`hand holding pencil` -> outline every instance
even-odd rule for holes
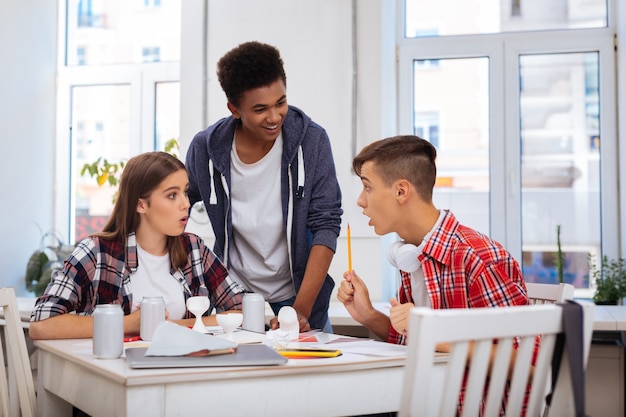
[[[352,271],[352,263],[351,244],[351,235],[350,226],[348,222],[347,229],[347,246],[348,254],[347,252],[348,262],[348,271]]]

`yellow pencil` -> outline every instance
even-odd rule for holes
[[[351,237],[350,226],[348,222],[347,229],[347,235],[348,255],[348,271],[351,271],[352,269],[352,264],[351,245]]]

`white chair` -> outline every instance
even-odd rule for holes
[[[5,341],[7,349],[7,359],[12,365],[9,369],[15,372],[14,378],[10,378],[17,384],[17,390],[22,417],[34,417],[36,413],[36,400],[33,377],[24,333],[22,326],[15,293],[13,288],[0,288],[0,307],[4,309],[5,331]],[[0,346],[0,392],[1,410],[4,416],[9,416],[9,393],[6,370],[4,362],[4,356],[1,343]]]
[[[556,337],[562,330],[562,309],[555,305],[546,305],[466,309],[433,310],[428,308],[415,308],[411,311],[407,360],[399,415],[403,417],[455,416],[461,387],[467,366],[469,367],[464,398],[463,417],[479,415],[486,377],[489,371],[489,391],[484,403],[484,416],[498,415],[507,381],[511,381],[507,406],[507,416],[519,416],[526,390],[536,336],[542,334],[541,345],[534,369],[531,392],[527,412],[527,416],[538,416],[543,409],[547,384]],[[567,415],[565,410],[573,410],[573,400],[567,362],[562,364],[550,416]],[[593,325],[593,303],[584,303],[584,353],[585,363],[588,355]],[[434,351],[438,343],[451,342],[451,350],[446,363],[435,366],[435,361],[442,361],[441,355]],[[520,340],[515,362],[509,379],[509,364],[514,338]],[[473,342],[471,361],[467,363],[469,343]],[[491,361],[492,347],[496,353]],[[492,342],[498,340],[497,346]],[[564,362],[567,356],[564,352]]]
[[[534,283],[526,283],[527,294],[531,304],[542,304],[561,303],[567,300],[572,300],[574,296],[574,285],[565,283],[556,284]]]

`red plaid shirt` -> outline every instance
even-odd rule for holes
[[[446,210],[441,223],[426,243],[422,253],[417,257],[421,263],[432,309],[492,307],[523,305],[529,304],[526,289],[519,264],[502,246],[485,235],[461,224],[451,212]],[[410,274],[401,271],[401,286],[399,290],[399,303],[413,302]],[[391,343],[406,344],[405,337],[396,332],[391,325],[387,341]],[[460,396],[459,411],[462,406],[463,396]],[[539,342],[538,337],[536,351]]]

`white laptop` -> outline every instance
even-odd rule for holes
[[[240,344],[233,353],[204,356],[145,356],[146,347],[132,347],[126,348],[125,353],[129,367],[137,369],[155,368],[198,367],[254,366],[277,365],[284,364],[289,360],[278,353],[269,346],[261,344]]]

